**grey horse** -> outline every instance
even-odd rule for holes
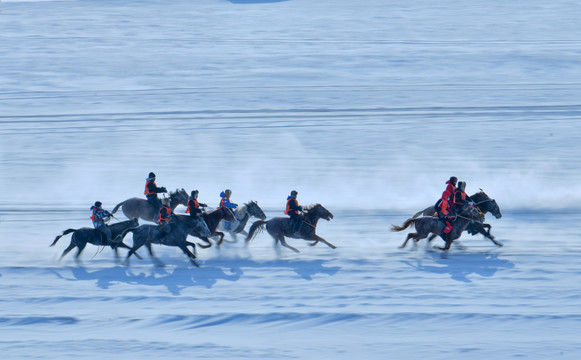
[[[485,214],[489,212],[499,220],[502,216],[500,209],[495,199],[491,199],[485,192],[480,189],[481,191],[469,197],[469,200],[473,201],[480,211]],[[472,235],[481,234],[492,241],[496,246],[503,246],[503,244],[495,240],[495,237],[490,233],[491,225],[484,223],[475,222],[468,225],[466,231]],[[415,214],[412,218],[416,218],[419,216],[430,216],[434,215],[436,211],[433,205]],[[438,235],[431,235],[428,241],[431,241]]]
[[[404,248],[410,239],[414,239],[415,243],[422,239],[427,238],[430,233],[442,236],[445,225],[438,217],[430,216],[425,216],[423,217],[407,219],[402,226],[393,225],[391,230],[397,232],[402,231],[413,225],[414,225],[417,232],[408,234],[404,242],[399,248]],[[476,207],[466,206],[462,213],[458,215],[452,230],[447,236],[445,247],[439,249],[448,250],[452,242],[460,237],[463,231],[465,231],[469,224],[474,221],[483,223],[484,219],[484,214]]]
[[[171,231],[162,239],[160,239],[160,232],[158,226],[154,225],[142,225],[136,228],[127,229],[124,233],[124,235],[129,232],[133,232],[133,246],[127,254],[126,264],[129,264],[129,259],[131,255],[135,254],[138,249],[144,245],[147,247],[150,255],[159,265],[163,265],[161,261],[154,256],[152,249],[151,244],[159,244],[169,246],[175,246],[181,249],[190,259],[193,264],[197,267],[200,265],[196,262],[196,253],[195,244],[187,241],[186,239],[189,234],[194,231],[204,236],[210,236],[210,231],[202,218],[193,218],[179,219],[174,215],[170,223]],[[188,249],[188,246],[192,246],[193,252]]]
[[[324,239],[316,235],[316,227],[319,219],[324,219],[329,221],[333,218],[333,214],[321,205],[317,204],[312,206],[305,208],[303,212],[303,224],[299,231],[293,232],[290,223],[290,218],[282,217],[277,217],[267,221],[259,220],[253,223],[249,230],[246,240],[247,243],[255,236],[257,230],[262,230],[265,225],[267,231],[275,240],[277,245],[279,241],[284,246],[298,253],[300,251],[286,243],[285,236],[287,237],[315,241],[309,245],[313,246],[320,242],[322,242],[335,250],[336,247]]]
[[[125,216],[131,219],[134,218],[140,218],[146,221],[154,222],[154,221],[158,216],[150,202],[144,199],[134,197],[126,200],[116,205],[112,211],[113,215],[121,208]],[[178,205],[182,205],[187,206],[187,203],[189,196],[186,191],[183,189],[178,189],[174,192],[170,192],[169,195],[170,202],[169,206],[173,212]]]
[[[70,244],[63,252],[59,260],[76,247],[79,249],[75,257],[76,261],[79,262],[79,258],[81,253],[88,243],[89,243],[99,246],[110,246],[115,252],[116,257],[119,258],[118,249],[120,247],[130,249],[132,249],[122,242],[125,235],[125,230],[139,226],[138,219],[133,219],[131,220],[125,221],[113,224],[109,226],[112,236],[112,242],[107,241],[106,235],[99,230],[93,228],[69,229],[65,230],[61,235],[57,236],[50,246],[54,246],[62,236],[72,233]]]
[[[231,236],[236,243],[237,239],[236,234],[248,235],[248,233],[244,230],[250,218],[253,217],[257,218],[261,220],[266,220],[266,215],[260,207],[257,202],[251,201],[238,207],[234,212],[234,219],[230,222],[230,226],[226,229],[226,221],[224,220],[221,221],[218,226],[218,230],[224,231],[228,231]]]

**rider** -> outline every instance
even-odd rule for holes
[[[202,211],[199,207],[207,207],[207,205],[202,203],[200,204],[197,200],[199,192],[198,190],[192,190],[191,195],[188,200],[186,213],[189,213],[191,217],[200,216],[202,215]]]
[[[302,224],[302,220],[298,213],[304,209],[298,204],[297,198],[298,192],[294,189],[287,198],[286,208],[284,212],[285,214],[290,216],[290,221],[291,229],[293,233],[300,230]]]
[[[450,216],[453,209],[453,200],[454,192],[456,188],[457,178],[453,176],[446,182],[447,186],[441,197],[434,206],[437,212],[439,219],[443,221],[446,225],[443,231],[442,237],[446,242],[448,234],[453,230],[452,220]]]
[[[95,229],[98,230],[105,235],[108,242],[112,242],[112,234],[110,230],[105,223],[105,220],[113,216],[109,211],[102,209],[102,204],[100,201],[96,201],[92,207],[90,208],[92,212],[91,219],[93,223]]]
[[[154,213],[161,207],[161,203],[157,195],[159,193],[166,193],[167,189],[164,187],[158,187],[155,183],[156,177],[155,173],[151,172],[146,180],[144,195],[145,195],[148,201],[154,208]]]
[[[467,199],[467,195],[465,192],[466,182],[462,181],[458,182],[458,186],[454,192],[453,200],[453,204],[454,204],[453,208],[456,214],[460,214],[465,207],[465,206],[469,204],[469,202]]]
[[[169,205],[169,199],[164,197],[161,201],[162,205],[159,211],[159,217],[158,222],[159,226],[159,234],[160,240],[164,238],[171,230],[169,222],[172,211]]]
[[[237,204],[230,202],[230,197],[232,193],[231,189],[226,189],[226,190],[220,193],[221,198],[220,205],[217,209],[221,209],[224,211],[231,211],[233,215],[233,210],[229,210],[231,209],[235,209],[239,206]],[[228,220],[225,224],[226,229],[229,229],[231,224]]]

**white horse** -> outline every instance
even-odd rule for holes
[[[244,230],[244,229],[248,221],[251,217],[255,217],[261,220],[265,220],[266,216],[262,210],[259,206],[256,201],[250,201],[250,202],[243,204],[233,211],[234,216],[234,220],[230,222],[229,226],[226,228],[226,221],[222,220],[218,225],[218,229],[225,232],[228,232],[234,240],[233,242],[237,242],[237,234],[241,234],[245,236],[249,234]]]

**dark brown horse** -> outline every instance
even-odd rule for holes
[[[290,223],[290,218],[278,217],[271,219],[267,221],[261,220],[254,222],[245,241],[249,242],[256,234],[256,230],[262,230],[265,225],[268,232],[275,240],[277,245],[279,241],[284,246],[296,252],[300,251],[286,243],[285,237],[315,241],[309,245],[313,246],[320,242],[322,242],[335,250],[336,247],[324,239],[316,235],[316,227],[318,222],[321,218],[329,221],[333,218],[333,214],[321,205],[317,204],[304,209],[303,216],[303,225],[297,232],[293,232]]]
[[[469,200],[473,201],[480,211],[485,214],[489,212],[498,219],[499,219],[503,216],[495,199],[491,199],[483,190],[469,197]],[[491,225],[484,223],[475,222],[470,224],[465,230],[472,235],[481,234],[492,241],[496,246],[503,246],[503,244],[495,240],[495,237],[490,233]],[[431,206],[415,214],[412,218],[416,218],[421,215],[426,216],[430,216],[434,215],[436,211],[433,206]],[[431,235],[428,241],[432,241],[437,235]]]
[[[190,235],[197,237],[205,241],[207,245],[197,244],[203,248],[208,248],[212,246],[212,244],[209,239],[209,237],[219,236],[220,237],[217,243],[218,246],[222,244],[225,235],[223,232],[217,231],[218,224],[223,220],[230,221],[234,219],[232,211],[228,209],[222,208],[213,211],[209,213],[203,212],[202,217],[206,225],[210,235],[205,235],[200,233],[193,230]],[[177,219],[185,220],[191,217],[189,216],[181,215],[177,215]]]
[[[75,256],[76,261],[78,262],[81,253],[88,243],[99,246],[110,246],[115,252],[116,257],[119,258],[118,251],[119,247],[130,249],[130,247],[123,243],[124,233],[125,230],[139,226],[138,220],[136,219],[126,221],[113,224],[109,226],[112,236],[112,241],[108,242],[106,235],[100,231],[93,228],[69,229],[65,230],[61,235],[57,236],[50,246],[54,246],[62,236],[72,233],[70,244],[63,252],[59,260],[76,247],[78,248],[77,254]]]
[[[402,226],[393,225],[391,230],[397,232],[402,231],[413,225],[414,225],[417,232],[408,234],[404,242],[399,248],[404,248],[410,239],[414,239],[415,243],[422,239],[427,238],[430,233],[442,236],[445,225],[438,217],[432,216],[425,216],[423,217],[407,219]],[[439,249],[448,250],[452,242],[460,237],[463,232],[471,222],[484,222],[484,214],[476,207],[466,206],[462,213],[459,214],[454,222],[454,226],[451,232],[447,234],[445,247]]]
[[[146,221],[154,222],[154,219],[158,216],[155,212],[154,208],[148,200],[139,198],[130,198],[116,205],[112,212],[114,214],[121,208],[125,216],[131,219],[136,218],[140,218]],[[172,213],[179,204],[183,205],[187,207],[187,203],[189,196],[186,191],[183,189],[178,189],[174,192],[169,193],[170,206]]]

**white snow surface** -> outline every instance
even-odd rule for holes
[[[0,267],[0,359],[560,359],[581,358],[581,229],[581,125],[581,3],[574,1],[442,1],[220,0],[125,1],[119,0],[43,1],[0,1]],[[58,261],[71,236],[47,246],[67,228],[91,227],[89,207],[98,199],[110,210],[126,198],[141,197],[148,172],[155,171],[159,186],[200,190],[200,201],[216,207],[222,190],[232,188],[234,203],[257,201],[269,218],[281,216],[289,190],[297,189],[301,205],[321,203],[334,214],[334,220],[320,222],[316,232],[338,248],[289,239],[300,253],[273,246],[273,239],[264,231],[248,244],[241,241],[198,251],[201,267],[195,268],[177,248],[153,246],[164,267],[157,267],[144,248],[128,267],[116,261],[111,250],[88,245],[77,264],[74,251]],[[408,232],[395,233],[388,230],[437,200],[451,174],[466,182],[469,195],[481,188],[499,203],[503,217],[486,216],[502,248],[481,237],[465,234],[447,254],[425,244],[398,249]]]

